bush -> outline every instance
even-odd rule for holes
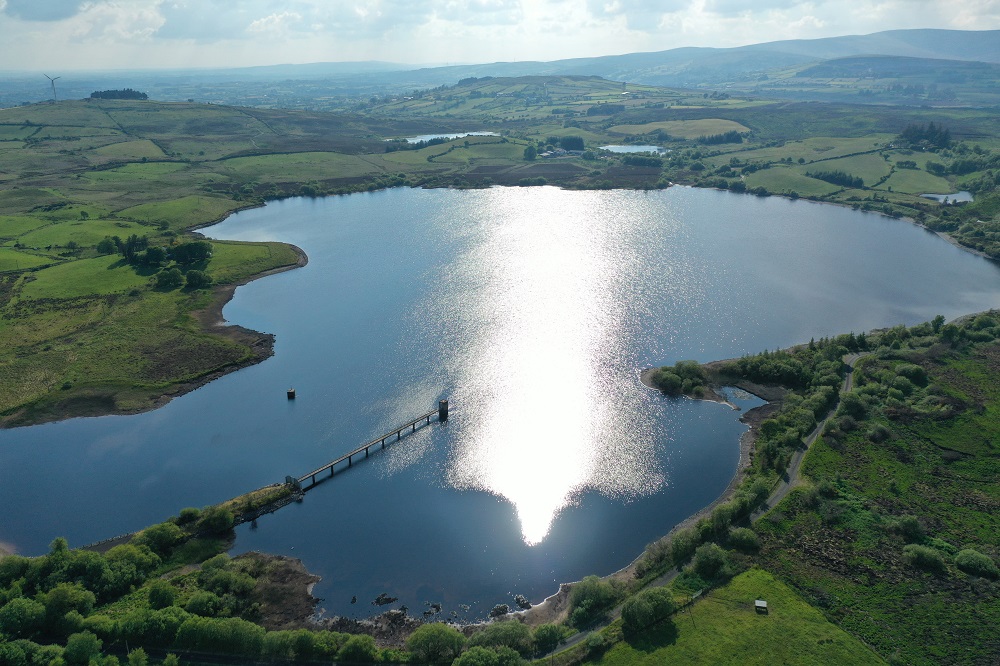
[[[337,660],[342,662],[353,663],[371,663],[377,660],[378,651],[373,637],[365,634],[352,635],[337,653]]]
[[[88,664],[92,658],[100,655],[103,642],[96,636],[89,632],[73,633],[68,639],[64,654],[66,662],[72,664]]]
[[[184,282],[184,276],[178,268],[171,268],[166,270],[162,270],[155,275],[155,286],[160,289],[172,289],[180,287]]]
[[[149,607],[155,610],[168,607],[173,605],[176,597],[176,592],[174,587],[167,582],[162,580],[156,580],[151,584],[148,594]]]
[[[911,566],[935,573],[942,573],[945,569],[945,562],[940,552],[933,548],[915,544],[908,544],[903,549],[903,559]]]
[[[563,638],[565,634],[565,630],[560,626],[552,624],[542,624],[535,629],[533,637],[537,651],[541,654],[546,654],[556,648],[558,644]]]
[[[730,545],[734,548],[743,552],[749,553],[756,552],[760,546],[759,538],[753,530],[748,528],[736,528],[730,532],[728,540]]]
[[[523,656],[529,656],[533,651],[533,640],[530,628],[526,625],[516,620],[508,620],[489,624],[482,630],[473,635],[467,643],[471,646],[477,646],[495,648],[506,646],[516,651]]]
[[[442,623],[429,623],[421,626],[407,638],[406,646],[417,662],[424,663],[449,663],[460,654],[466,642],[465,637],[457,630]]]
[[[996,565],[990,557],[973,549],[963,549],[955,557],[955,564],[962,571],[970,575],[993,579],[1000,577],[1000,571]]]
[[[900,516],[892,525],[893,530],[902,535],[908,543],[915,543],[923,541],[925,537],[924,529],[917,518],[913,516]]]
[[[692,565],[694,572],[699,576],[707,580],[713,579],[722,573],[723,569],[727,563],[727,559],[724,551],[715,543],[707,543],[697,547]]]
[[[570,622],[575,627],[585,626],[594,620],[617,601],[618,596],[614,588],[609,582],[602,580],[596,576],[588,576],[572,587],[569,598]]]
[[[623,630],[627,633],[634,633],[646,628],[670,616],[677,608],[669,588],[657,587],[644,590],[627,601],[622,608]]]
[[[687,562],[694,553],[699,541],[697,532],[692,528],[686,528],[677,531],[671,539],[670,546],[670,554],[673,562],[679,566]]]
[[[189,270],[186,275],[186,287],[190,289],[199,289],[211,286],[213,281],[210,275],[202,271],[196,270]]]

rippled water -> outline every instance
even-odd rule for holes
[[[448,398],[452,401],[452,420],[423,430],[309,493],[305,502],[239,530],[236,551],[253,548],[295,555],[325,579],[316,588],[330,611],[361,614],[375,609],[348,602],[387,592],[415,610],[425,601],[439,601],[472,617],[520,592],[535,600],[555,591],[555,583],[622,567],[647,543],[720,494],[735,470],[740,426],[735,413],[720,405],[665,399],[636,382],[639,368],[684,359],[726,358],[833,334],[956,315],[996,306],[1000,290],[997,267],[904,222],[834,207],[678,187],[662,192],[571,192],[548,188],[496,188],[476,191],[400,190],[319,200],[293,199],[236,215],[205,232],[218,238],[276,239],[299,244],[310,256],[309,266],[242,286],[224,313],[229,320],[277,335],[275,358],[210,384],[149,415],[93,418],[0,433],[0,499],[9,507],[0,538],[25,553],[40,552],[57,533],[79,544],[150,524],[187,506],[207,504],[315,467]],[[300,399],[287,402],[283,391],[294,384]]]

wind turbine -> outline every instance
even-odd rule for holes
[[[55,84],[55,80],[61,78],[61,76],[53,77],[48,76],[47,74],[43,74],[46,78],[50,80],[54,99],[54,101],[58,101],[57,98]]]

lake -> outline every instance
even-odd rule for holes
[[[605,150],[614,153],[664,153],[671,152],[660,146],[650,145],[607,145],[599,146],[600,150]]]
[[[720,494],[737,465],[738,413],[718,404],[666,398],[638,384],[639,369],[683,359],[714,360],[795,344],[814,338],[993,308],[1000,296],[998,267],[906,222],[834,206],[679,187],[653,192],[620,191],[574,192],[545,187],[459,191],[402,189],[322,199],[290,199],[238,214],[204,232],[214,238],[286,240],[309,253],[309,265],[242,286],[224,312],[226,320],[277,335],[273,359],[224,377],[155,411],[137,416],[90,418],[0,432],[0,496],[6,509],[0,540],[23,554],[40,554],[57,534],[79,545],[155,523],[188,506],[203,506],[312,469],[449,399],[453,413],[446,425],[433,424],[310,492],[302,502],[240,529],[233,553],[255,549],[297,556],[324,579],[315,589],[329,612],[361,617],[378,611],[370,601],[385,592],[417,614],[434,601],[461,619],[479,617],[520,593],[537,603],[561,583],[627,565],[648,543]],[[760,403],[754,398],[736,397],[744,409]],[[296,386],[298,399],[285,400],[287,387]]]

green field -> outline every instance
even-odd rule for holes
[[[704,119],[651,122],[639,125],[635,124],[619,125],[612,126],[609,131],[620,134],[644,134],[661,130],[672,136],[687,139],[691,139],[734,131],[741,132],[750,132],[749,128],[735,121],[716,118],[706,118]]]
[[[792,589],[765,571],[753,569],[739,575],[723,587],[712,591],[690,608],[675,615],[672,622],[663,622],[660,627],[645,633],[638,638],[617,643],[604,656],[586,662],[603,666],[650,666],[673,663],[734,665],[757,664],[764,666],[771,664],[885,664],[882,660],[862,643],[830,622]],[[767,600],[767,615],[754,612],[754,601],[758,599]]]

